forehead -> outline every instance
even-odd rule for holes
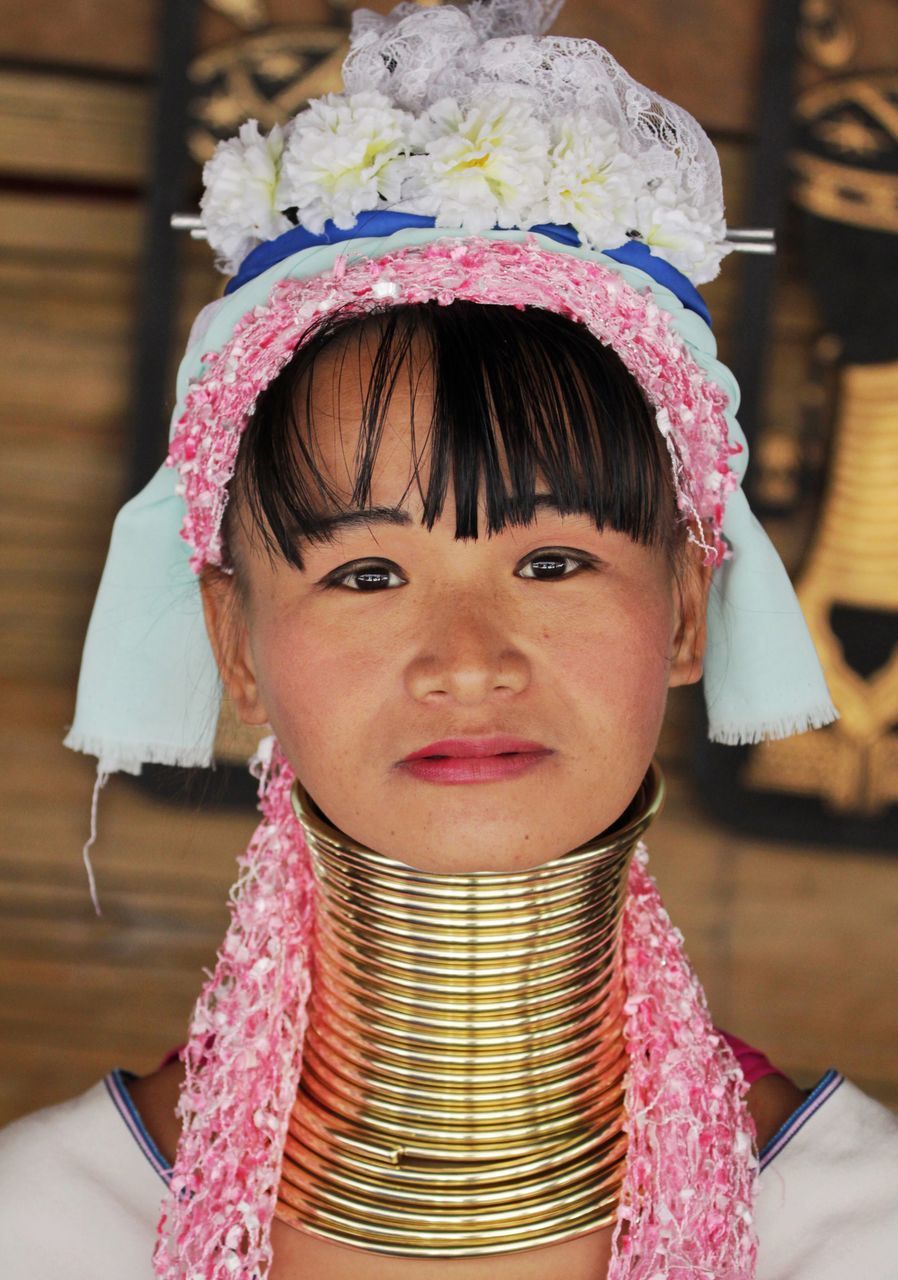
[[[405,492],[415,478],[425,487],[429,470],[435,383],[432,351],[425,336],[412,334],[406,349],[384,368],[377,360],[381,337],[381,326],[373,319],[341,341],[333,343],[319,355],[297,391],[296,414],[315,462],[344,502],[348,502],[358,483],[360,459],[367,452],[371,455],[371,498],[381,501],[386,493]],[[376,406],[374,439],[370,420],[372,399]],[[376,443],[376,451],[365,447]]]
[[[306,345],[259,399],[241,448],[233,491],[268,549],[302,569],[302,546],[329,538],[347,515],[367,519],[373,508],[399,508],[431,528],[451,510],[457,539],[473,538],[533,520],[541,496],[550,495],[558,512],[588,514],[597,526],[615,529],[643,542],[666,538],[674,513],[670,467],[648,406],[618,357],[573,321],[545,312],[456,303],[446,306],[394,308],[374,316],[342,316]]]

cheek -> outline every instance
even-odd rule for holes
[[[343,626],[334,630],[321,626],[319,619],[272,621],[259,627],[254,637],[253,654],[260,691],[272,728],[295,771],[308,781],[317,768],[334,769],[349,758],[353,744],[363,737],[377,712],[378,701],[384,697],[384,668],[374,655],[384,650],[373,647],[362,628],[354,633]]]
[[[609,741],[609,731],[652,735],[658,732],[665,707],[669,675],[672,632],[672,612],[665,592],[652,594],[622,593],[597,613],[592,609],[571,617],[545,636],[545,656],[548,672],[555,668],[560,686],[584,708],[589,707],[592,724],[613,752],[624,743]]]

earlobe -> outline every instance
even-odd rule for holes
[[[224,687],[241,720],[248,725],[265,725],[268,720],[267,712],[261,700],[250,651],[244,609],[234,577],[209,566],[200,576],[200,587],[206,628]]]
[[[675,582],[675,623],[669,679],[669,686],[674,687],[696,683],[702,677],[707,628],[707,606],[713,567],[700,562],[697,548],[690,544],[681,558],[680,567]]]

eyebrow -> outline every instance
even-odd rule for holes
[[[339,530],[375,524],[388,524],[396,526],[409,526],[414,522],[411,514],[406,508],[391,506],[373,506],[327,515],[322,515],[316,518],[314,528],[304,531],[304,537],[309,540],[328,539]],[[534,495],[533,500],[534,511],[547,510],[559,515],[578,513],[574,512],[563,512],[554,495],[546,493]]]
[[[403,507],[357,507],[349,511],[339,511],[329,515],[316,516],[315,525],[310,529],[303,530],[303,538],[313,541],[320,540],[325,541],[342,529],[356,529],[360,525],[412,525],[412,515]]]

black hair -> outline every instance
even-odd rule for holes
[[[301,544],[328,540],[328,517],[369,506],[372,475],[390,402],[400,377],[407,377],[412,391],[412,482],[417,484],[423,505],[423,521],[430,529],[441,516],[451,478],[456,512],[456,539],[477,538],[479,501],[485,502],[488,533],[499,532],[507,523],[526,524],[534,518],[537,492],[548,491],[561,513],[587,513],[599,527],[623,532],[639,543],[673,549],[680,529],[669,457],[651,407],[618,356],[580,323],[546,310],[456,301],[398,305],[372,313],[337,311],[327,315],[258,399],[241,442],[225,526],[225,540],[235,504],[269,551],[302,570]],[[314,370],[325,350],[345,358],[354,342],[372,353],[371,378],[364,397],[352,497],[342,499],[316,460]],[[423,442],[416,436],[415,389],[426,365],[432,390]],[[425,459],[429,467],[425,486],[419,471]]]

